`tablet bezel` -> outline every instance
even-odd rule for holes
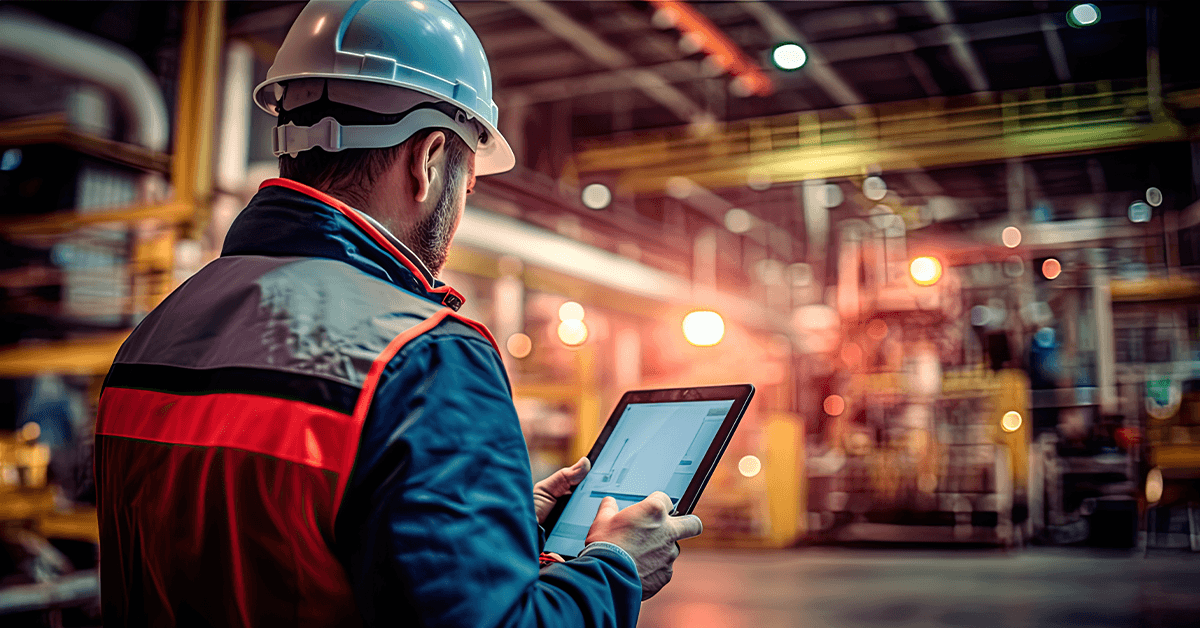
[[[694,476],[675,506],[672,515],[682,515],[691,514],[748,406],[755,392],[753,384],[726,385],[631,391],[625,393],[614,409],[587,456],[593,465],[624,413],[625,408],[631,404],[718,400],[732,399],[733,403],[701,460]],[[542,525],[548,539],[574,492],[559,498]]]

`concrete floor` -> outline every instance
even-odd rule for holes
[[[978,627],[983,628],[1034,627],[1200,627],[1200,555],[1158,551],[1146,559],[1139,553],[1036,548],[1011,552],[968,550],[873,550],[829,548],[758,552],[685,548],[676,565],[673,581],[654,598],[643,604],[639,628],[779,628]]]

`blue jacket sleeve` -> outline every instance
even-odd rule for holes
[[[384,372],[363,431],[355,467],[336,523],[336,550],[346,568],[366,625],[467,626],[474,628],[533,626],[634,627],[640,606],[641,587],[634,563],[621,551],[589,551],[575,560],[538,569],[539,542],[528,456],[500,358],[486,341],[454,334],[420,336],[401,351]]]

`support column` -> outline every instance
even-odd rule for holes
[[[1115,414],[1117,410],[1117,403],[1115,369],[1115,336],[1112,307],[1111,292],[1104,249],[1087,249],[1092,286],[1093,310],[1095,314],[1096,354],[1097,379],[1100,410],[1106,414]]]

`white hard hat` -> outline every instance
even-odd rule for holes
[[[498,109],[493,100],[491,76],[487,58],[478,37],[448,0],[314,0],[305,7],[292,26],[263,83],[254,90],[254,102],[274,116],[282,102],[288,110],[326,95],[332,101],[381,113],[413,111],[395,124],[344,126],[329,117],[308,128],[290,124],[275,128],[275,155],[296,153],[318,146],[330,152],[350,148],[380,148],[398,145],[420,130],[433,127],[449,128],[461,136],[476,153],[476,175],[504,173],[515,165],[514,152],[497,129]],[[438,103],[447,103],[454,108],[448,112]]]

